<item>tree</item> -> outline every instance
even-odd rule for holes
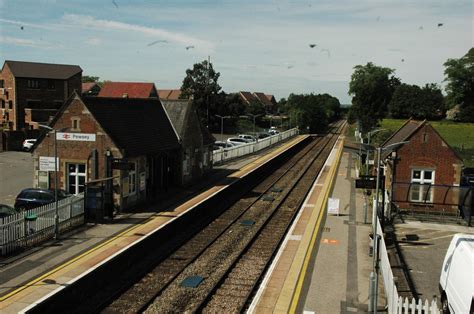
[[[217,82],[220,75],[221,74],[213,69],[213,65],[206,60],[199,63],[194,64],[192,69],[187,69],[181,88],[182,93],[180,97],[185,98],[193,97],[193,103],[198,112],[201,120],[205,125],[209,125],[211,117],[216,114],[215,108],[217,108],[218,100],[222,100],[222,94],[219,98],[219,93],[221,88]]]
[[[318,103],[320,103],[325,109],[327,118],[331,122],[336,120],[340,117],[341,113],[341,106],[339,101],[337,98],[325,93],[326,94],[322,94],[316,95]]]
[[[82,78],[82,83],[95,82],[99,82],[99,77],[97,76],[93,76],[83,75]]]
[[[393,69],[377,66],[370,62],[365,65],[358,65],[354,67],[354,72],[351,77],[349,88],[349,95],[352,95],[352,105],[350,109],[350,116],[357,119],[359,121],[362,132],[368,132],[377,125],[380,120],[386,116],[387,112],[387,106],[390,101],[395,88],[400,84],[400,80],[393,75],[394,71]]]
[[[389,112],[391,117],[396,118],[408,118],[412,117],[416,119],[425,119],[432,120],[441,118],[443,114],[443,96],[439,87],[435,84],[427,84],[422,88],[416,85],[402,84],[396,88],[389,104]]]
[[[474,122],[474,48],[471,48],[464,56],[459,59],[449,59],[444,63],[445,69],[444,73],[446,77],[447,84],[446,88],[447,96],[446,98],[448,107],[451,108],[459,104],[460,108],[460,116],[462,121],[470,122]]]
[[[288,98],[287,104],[289,111],[290,118],[299,126],[301,130],[308,130],[309,133],[318,133],[326,131],[328,122],[326,111],[321,95],[308,94],[302,95],[291,94]]]

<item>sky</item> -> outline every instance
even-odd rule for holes
[[[460,58],[474,45],[473,2],[469,0],[401,0],[397,1],[351,0],[311,0],[305,1],[261,0],[87,0],[81,1],[63,0],[0,0],[0,61],[13,60],[81,65],[84,75],[100,76],[100,80],[154,82],[158,89],[180,88],[187,69],[209,57],[215,70],[220,72],[219,83],[225,92],[248,91],[272,94],[279,99],[293,93],[328,93],[338,98],[342,104],[350,103],[349,82],[355,66],[369,62],[394,69],[396,74],[404,83],[421,85],[435,83],[444,86],[444,62],[449,58]]]

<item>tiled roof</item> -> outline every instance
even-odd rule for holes
[[[180,99],[181,94],[181,90],[179,89],[159,89],[158,92],[159,98],[163,100],[176,100]]]
[[[410,119],[409,119],[395,132],[382,144],[382,147],[386,147],[392,144],[405,141],[420,127],[427,122],[425,121],[427,120],[421,121],[417,121]],[[382,159],[385,159],[390,153],[390,151],[384,151],[382,154]]]
[[[272,106],[273,104],[267,97],[264,93],[259,92],[255,92],[254,94],[255,96],[263,105],[268,106]]]
[[[156,98],[146,98],[144,99],[132,98],[85,97],[81,100],[118,147],[124,150],[126,156],[133,157],[144,155],[152,155],[160,152],[179,148],[179,144],[178,137],[173,128],[160,101]]]
[[[258,101],[258,99],[250,92],[244,91],[240,91],[239,94],[241,98],[245,103],[249,104],[253,101]]]
[[[105,82],[101,89],[98,96],[101,97],[117,97],[140,98],[147,98],[152,97],[153,93],[156,89],[154,83],[132,82]]]
[[[4,65],[4,67],[6,63],[10,69],[12,73],[15,77],[30,78],[60,79],[63,80],[67,79],[77,74],[82,72],[81,66],[76,65],[54,64],[44,63],[30,62],[18,61],[6,60]]]
[[[86,93],[90,91],[96,84],[97,86],[97,83],[95,82],[88,82],[86,83],[82,83],[82,93]]]
[[[190,136],[196,137],[195,136],[202,138],[203,145],[208,145],[213,143],[215,139],[209,131],[200,121],[196,111],[193,111],[192,102],[188,100],[161,100],[162,103],[170,119],[179,135],[184,140],[188,140],[184,138]],[[195,134],[191,131],[196,130],[196,125],[192,124],[198,124],[198,129],[200,129],[200,134]]]

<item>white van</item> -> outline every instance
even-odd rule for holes
[[[455,234],[451,242],[446,254],[441,271],[439,286],[440,290],[443,313],[474,313],[474,235],[466,234]]]

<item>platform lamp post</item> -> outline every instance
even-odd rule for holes
[[[377,166],[376,189],[376,197],[375,206],[373,206],[372,220],[373,236],[373,241],[372,245],[373,249],[373,270],[370,275],[370,281],[369,304],[369,312],[377,313],[378,282],[378,270],[379,266],[378,249],[377,222],[377,217],[379,209],[379,200],[380,178],[380,165],[381,153],[384,151],[392,151],[401,146],[409,142],[410,141],[404,141],[391,144],[384,147],[376,147],[377,155]]]
[[[46,129],[54,133],[54,153],[55,177],[55,181],[54,179],[55,185],[54,193],[55,205],[55,214],[54,219],[55,217],[54,234],[54,239],[57,240],[59,239],[59,222],[58,201],[58,165],[57,158],[58,160],[57,153],[57,130],[49,126],[41,124],[38,124],[39,127]],[[65,128],[60,130],[60,131],[64,131],[68,128]]]
[[[223,142],[223,123],[224,119],[227,119],[232,117],[230,116],[226,116],[214,115],[217,117],[221,119],[221,139]]]
[[[368,143],[366,144],[370,145],[371,137],[373,135],[381,131],[384,131],[388,129],[381,128],[380,129],[376,129],[369,132],[368,133]],[[366,162],[366,174],[368,175],[369,166],[368,162],[370,158],[370,150],[367,151]]]
[[[255,134],[256,121],[256,117],[257,118],[264,115],[265,114],[255,114],[257,115],[251,114],[247,114],[240,117],[251,118],[253,119],[253,132],[255,136],[256,132]]]

